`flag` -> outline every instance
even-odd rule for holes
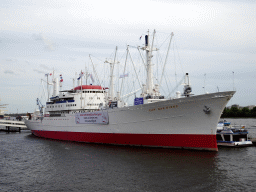
[[[50,75],[51,77],[52,73],[46,73],[45,76],[46,76]]]
[[[119,79],[120,78],[128,77],[128,73],[120,75]]]
[[[63,79],[61,74],[60,77],[60,82],[63,82]]]
[[[91,73],[90,75],[89,75],[92,81],[93,83],[94,81],[94,79]]]
[[[140,41],[142,37],[143,36],[140,36]]]
[[[79,73],[79,78],[76,80],[80,80],[84,75],[85,74],[81,71],[80,75]]]

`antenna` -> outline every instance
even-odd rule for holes
[[[204,90],[204,93],[206,93],[205,90],[205,86],[206,76],[206,72],[204,75],[204,88],[203,86]]]

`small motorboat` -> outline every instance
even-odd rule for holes
[[[216,136],[217,141],[217,145],[220,146],[239,147],[249,146],[253,145],[252,141],[248,139],[248,132],[245,128],[245,126],[240,127],[242,128],[237,128],[230,125],[230,123],[225,125],[223,121],[222,127],[220,122],[219,124],[218,124]]]

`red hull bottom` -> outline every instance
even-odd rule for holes
[[[157,147],[180,148],[185,148],[203,150],[218,151],[216,139],[216,135],[206,135],[184,134],[131,134],[109,133],[98,133],[76,132],[70,132],[48,131],[42,131],[32,130],[33,134],[39,137],[61,140],[82,142],[93,143],[99,143],[121,145],[127,145],[144,146]]]

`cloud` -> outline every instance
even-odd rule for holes
[[[39,41],[43,40],[40,34],[33,34],[32,37],[34,40]]]
[[[47,70],[51,70],[52,69],[47,66],[43,64],[40,64],[40,67]]]
[[[4,73],[7,74],[12,74],[10,75],[16,74],[11,70],[5,70]]]
[[[169,54],[172,67],[165,69],[169,72],[175,71],[179,72],[179,62],[191,75],[191,79],[196,77],[201,87],[204,81],[204,74],[207,74],[207,82],[221,80],[213,84],[215,92],[218,85],[221,91],[226,84],[232,84],[232,71],[235,71],[235,78],[246,84],[238,87],[242,90],[247,85],[251,87],[255,79],[255,45],[256,39],[255,34],[256,2],[237,0],[233,1],[229,0],[182,1],[174,0],[142,0],[138,1],[132,0],[128,2],[111,0],[107,1],[96,0],[92,1],[76,0],[48,0],[42,1],[20,0],[2,0],[0,9],[1,43],[1,68],[7,80],[9,75],[13,75],[7,82],[20,82],[24,81],[36,83],[39,76],[43,76],[54,68],[57,75],[59,68],[66,79],[72,78],[76,72],[84,68],[85,64],[92,71],[88,54],[93,55],[98,74],[104,74],[107,78],[109,70],[103,65],[105,58],[109,57],[117,44],[119,57],[125,50],[125,44],[134,45],[140,45],[144,42],[138,40],[142,33],[146,35],[148,28],[150,32],[156,28],[155,47],[162,44],[158,41],[165,35],[173,31],[175,35],[171,43],[179,48],[176,54]],[[35,89],[29,89],[24,97],[24,101],[33,96],[29,91]],[[244,105],[249,104],[246,98],[237,103]],[[63,86],[72,87],[72,80]],[[27,76],[22,74],[22,70],[26,71]],[[138,58],[137,65],[141,62]],[[238,91],[238,95],[244,91]],[[161,46],[160,51],[165,49]],[[133,59],[137,58],[132,54]],[[153,58],[158,58],[156,54]],[[144,75],[144,71],[139,74]]]
[[[12,62],[17,61],[15,59],[11,59],[9,58],[5,60],[8,62]]]
[[[40,70],[34,69],[32,70],[40,74],[45,74],[45,72]]]
[[[42,33],[38,34],[34,34],[33,33],[32,38],[37,41],[41,41],[43,42],[46,49],[46,50],[51,51],[55,50],[55,44],[48,38]]]

